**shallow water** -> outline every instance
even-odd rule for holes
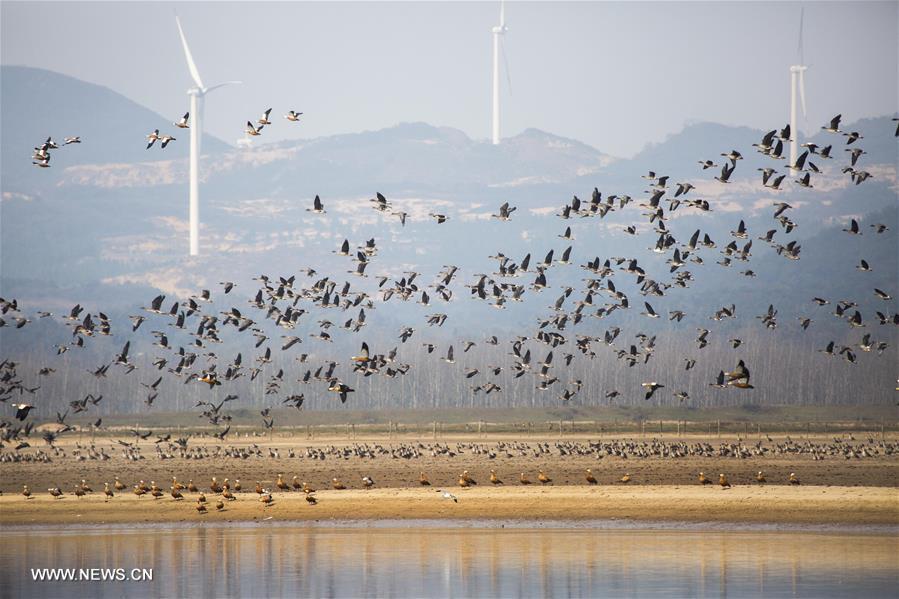
[[[329,526],[264,522],[255,525],[135,528],[5,529],[0,547],[0,596],[39,598],[48,597],[124,596],[255,597],[304,596],[383,597],[657,596],[874,597],[894,597],[899,584],[899,538],[894,532],[736,529],[697,526],[649,528],[624,524],[574,528],[550,528],[518,524],[513,528],[448,527],[436,523]],[[129,577],[132,568],[153,568],[153,581],[33,582],[31,568],[66,568],[123,568]]]

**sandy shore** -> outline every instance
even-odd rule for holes
[[[883,525],[899,525],[899,489],[878,487],[744,486],[724,490],[716,487],[686,486],[565,486],[450,489],[459,502],[443,498],[435,489],[392,488],[317,491],[318,505],[308,505],[302,493],[275,493],[273,505],[264,507],[255,493],[242,493],[221,512],[215,510],[216,495],[208,494],[210,512],[201,516],[195,509],[197,495],[187,494],[181,502],[167,496],[159,500],[122,494],[107,502],[98,493],[82,498],[67,496],[56,501],[45,494],[29,500],[13,495],[0,496],[0,525],[167,523],[209,521],[297,520],[412,519],[505,519],[558,520],[617,519],[704,522]]]

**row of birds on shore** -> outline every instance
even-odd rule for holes
[[[245,376],[255,380],[274,359],[270,344],[247,367],[241,353],[227,363],[209,348],[222,340],[219,334],[229,327],[246,337],[252,335],[257,349],[275,336],[262,325],[273,327],[281,333],[281,352],[289,352],[305,339],[293,333],[313,310],[359,311],[338,327],[352,334],[366,330],[369,312],[392,301],[415,302],[429,309],[435,301],[451,302],[454,297],[453,283],[461,269],[448,264],[428,288],[420,283],[418,272],[407,272],[393,280],[386,276],[377,277],[377,289],[371,293],[308,268],[304,271],[312,283],[307,287],[295,275],[274,277],[263,274],[255,278],[260,284],[249,304],[255,313],[235,307],[214,314],[204,307],[214,302],[209,289],[165,308],[166,295],[160,294],[131,319],[132,334],[146,321],[153,322],[154,345],[167,353],[152,360],[160,374],[140,384],[147,389],[146,404],[150,408],[166,380],[201,383],[211,390],[210,401],[201,401],[202,415],[219,428],[222,441],[231,429],[225,404],[240,398],[231,392],[220,401],[215,389]],[[656,353],[656,337],[640,333],[638,342],[616,349],[621,327],[612,327],[603,334],[567,336],[566,329],[584,323],[587,317],[603,319],[630,307],[630,297],[611,280],[615,274],[631,277],[644,300],[644,317],[657,321],[666,313],[648,301],[687,288],[694,277],[687,268],[704,263],[701,253],[718,247],[708,234],[697,230],[686,243],[679,243],[665,222],[681,206],[710,209],[705,200],[691,200],[692,184],[684,183],[667,199],[669,176],[651,172],[643,177],[650,183],[649,200],[639,204],[657,236],[652,253],[672,255],[666,262],[671,280],[654,279],[636,257],[594,258],[581,267],[589,273],[581,300],[572,298],[574,288],[566,285],[533,335],[510,339],[511,365],[472,364],[462,367],[461,375],[472,382],[471,393],[502,393],[503,387],[496,378],[478,383],[476,377],[533,376],[537,390],[558,389],[561,402],[575,398],[585,385],[581,379],[564,380],[566,371],[578,354],[591,361],[598,356],[596,345],[608,346],[626,369],[647,364]],[[498,272],[477,275],[466,287],[469,296],[500,310],[551,287],[548,278],[555,268],[572,264],[570,245],[557,259],[552,249],[542,261],[532,265],[530,252],[519,264],[502,253],[488,257],[498,262]],[[399,348],[378,352],[366,339],[358,353],[348,356],[350,371],[341,378],[336,360],[327,361],[314,372],[310,366],[296,383],[320,382],[343,403],[357,390],[346,377],[355,375],[357,382],[374,375],[390,379],[407,375],[414,366],[403,361]],[[88,314],[79,303],[63,319],[72,329],[72,343],[56,345],[57,356],[101,337],[117,335],[117,329],[103,311]],[[633,202],[628,196],[606,196],[595,188],[589,205],[575,197],[558,213],[560,218],[604,216]],[[728,267],[752,257],[750,233],[743,220],[730,232],[733,239],[722,251],[721,266]],[[735,367],[721,368],[710,389],[754,390],[746,358],[738,358]],[[353,251],[347,239],[335,253],[357,263],[351,273],[365,280],[367,268],[378,255],[378,247],[372,238]],[[25,384],[12,359],[0,364],[0,400],[10,399],[15,392],[34,394],[40,387]],[[284,367],[266,378],[265,395],[290,394],[281,402],[301,409],[306,397],[296,392]],[[139,371],[128,339],[113,359],[88,372],[100,382],[113,366],[127,374]],[[852,330],[866,326],[856,300],[840,300],[834,314]],[[659,389],[668,388],[680,402],[691,398],[686,389],[675,387],[669,382],[645,379],[640,383],[644,399],[651,400]],[[760,237],[780,255],[797,262],[802,247],[795,241],[776,242],[777,228]],[[23,329],[30,321],[16,300],[0,299],[0,312],[17,314],[14,329]],[[789,216],[790,204],[778,201],[773,218],[787,235],[798,226]],[[308,337],[324,343],[331,342],[337,324],[323,316],[316,323],[319,330]],[[890,344],[867,333],[858,345],[862,352],[883,353]],[[823,353],[856,363],[855,346],[831,344]],[[778,328],[778,311],[773,304],[758,318],[768,331]],[[737,305],[731,302],[708,317],[716,322],[737,318]],[[395,213],[390,201],[379,192],[370,202],[378,212]],[[502,222],[511,221],[517,208],[505,202],[493,217]],[[443,312],[425,314],[427,327],[442,327],[449,317]],[[771,132],[757,146],[760,153],[778,154]],[[34,404],[23,402],[12,404],[20,421],[26,420]],[[743,157],[736,149],[724,154],[730,174]],[[404,324],[398,337],[402,346],[416,334],[416,326]],[[441,361],[456,369],[458,355],[450,343]],[[532,358],[531,340],[548,347],[541,361]],[[708,345],[710,329],[701,328],[696,341],[699,351]],[[881,324],[899,324],[899,315],[877,314]],[[188,346],[171,343],[170,333],[190,336]],[[873,289],[877,300],[891,302],[891,290]],[[861,236],[862,228],[854,218],[845,233]],[[531,285],[513,283],[514,279],[527,273],[535,276]],[[668,310],[668,319],[679,323],[686,310]],[[88,408],[100,401],[71,400],[69,406]],[[261,414],[267,430],[275,426],[267,407]],[[310,211],[326,215],[325,205],[318,197]],[[824,130],[837,135],[840,120],[837,116]],[[236,284],[222,280],[223,295],[227,297]],[[847,136],[847,146],[864,137],[854,131]],[[6,425],[5,429],[27,437],[27,430]],[[59,430],[49,436],[70,432],[62,417]],[[616,388],[603,393],[610,400],[622,394]],[[797,161],[796,170],[821,170]],[[483,344],[499,346],[499,338],[491,335]],[[696,358],[687,356],[685,371],[696,365]],[[40,376],[53,376],[53,367],[42,367]],[[875,222],[875,231],[882,234],[890,228]],[[742,339],[730,339],[734,349],[744,346]],[[256,124],[269,125],[269,110]],[[478,342],[466,340],[462,355]],[[814,304],[824,306],[830,300],[815,297]],[[574,240],[569,226],[561,238]],[[809,317],[802,318],[803,331],[813,320]],[[304,364],[309,354],[303,352],[296,362]],[[748,269],[739,274],[752,278],[756,273]],[[50,312],[37,312],[38,318],[51,317]],[[429,355],[437,344],[425,343]],[[446,222],[446,215],[435,215],[439,223]],[[554,351],[562,353],[561,361],[554,360]],[[861,271],[873,270],[865,260]],[[818,148],[808,146],[806,151],[814,155]],[[731,174],[717,178],[726,184]],[[610,300],[599,307],[601,295]]]
[[[854,460],[899,455],[899,443],[869,437],[858,442],[851,433],[848,438],[834,437],[828,442],[807,440],[797,441],[788,436],[779,442],[768,435],[752,444],[741,439],[716,443],[700,441],[693,442],[679,441],[617,439],[606,441],[558,441],[552,444],[545,442],[456,443],[452,445],[436,443],[367,444],[309,446],[302,448],[262,447],[256,444],[242,446],[200,445],[188,446],[187,438],[171,439],[171,434],[159,438],[152,444],[156,458],[161,461],[178,459],[198,462],[209,460],[308,460],[314,462],[332,460],[347,462],[353,460],[368,462],[379,459],[400,460],[414,460],[430,458],[463,460],[472,455],[489,460],[545,459],[549,457],[570,458],[581,457],[631,459],[681,459],[685,458],[748,459],[776,456],[810,456],[813,461],[832,459]],[[36,463],[102,461],[114,461],[117,457],[115,444],[108,447],[76,443],[69,453],[63,446],[54,445],[50,451],[19,452],[31,445],[17,446],[14,452],[0,453],[0,463]],[[139,439],[150,434],[133,431],[138,436],[134,442],[117,441],[121,459],[126,462],[137,462],[148,459],[139,446]]]
[[[205,493],[191,479],[186,483],[178,482],[174,475],[167,492],[153,481],[146,483],[143,479],[131,487],[131,492],[139,498],[146,494],[158,500],[168,494],[174,500],[184,500],[184,492],[198,494],[198,503],[206,503]],[[318,489],[295,475],[290,483],[285,481],[282,474],[278,474],[277,479],[271,488],[267,488],[261,482],[256,481],[254,490],[264,504],[270,504],[273,500],[274,489],[287,493],[292,491],[304,493],[310,503],[316,503],[315,494]],[[209,486],[209,493],[221,495],[221,500],[234,501],[243,489],[238,478],[232,484],[227,477],[221,483],[213,476]],[[113,483],[105,482],[103,492],[106,501],[113,499],[117,493],[128,491],[129,486],[116,477]],[[478,485],[477,480],[466,470],[459,474],[456,485],[462,489],[469,489]],[[74,486],[71,495],[81,498],[93,493],[92,487],[84,479]],[[590,486],[601,484],[590,468],[586,468],[583,474],[584,481]],[[541,468],[534,480],[542,486],[552,485],[553,481]],[[489,482],[493,486],[502,486],[506,484],[494,470],[490,470]],[[361,476],[361,489],[372,489],[377,485],[369,475]],[[345,490],[349,487],[335,476],[329,483],[331,490]],[[534,482],[525,472],[521,472],[515,481],[520,485],[531,486]],[[65,494],[58,485],[48,489],[48,493],[55,499],[61,499]],[[432,483],[424,472],[420,472],[417,484],[422,487],[431,487]],[[718,485],[724,488],[731,488],[731,484],[725,473],[719,473]],[[714,482],[700,470],[696,481],[702,485],[709,485]],[[631,474],[626,472],[614,482],[626,485],[634,481]],[[786,482],[791,485],[799,485],[800,481],[795,472],[791,472]],[[758,471],[754,482],[761,484],[768,483],[767,478],[762,471]],[[34,496],[28,485],[23,485],[22,496],[31,500]]]

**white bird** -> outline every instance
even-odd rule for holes
[[[75,136],[71,137],[65,137],[64,140],[64,145],[74,144],[77,143],[81,143],[80,136]]]
[[[436,490],[437,493],[441,493],[442,498],[447,500],[451,500],[455,503],[458,503],[458,498],[453,494],[447,491],[439,490],[440,489]]]
[[[165,148],[169,142],[176,140],[177,139],[170,135],[164,135],[157,138],[160,140],[161,144],[161,148]]]
[[[271,123],[268,118],[270,113],[272,109],[270,108],[266,110],[261,118],[256,121],[260,125],[270,125]]]
[[[189,127],[188,121],[190,112],[186,112],[183,116],[180,121],[172,123],[177,127],[184,129]]]
[[[284,118],[290,121],[296,122],[299,121],[299,117],[304,113],[300,112],[297,112],[293,110],[289,111],[287,115],[284,115]]]

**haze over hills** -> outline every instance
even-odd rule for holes
[[[849,344],[845,323],[807,305],[813,296],[855,300],[869,320],[877,309],[895,311],[895,306],[856,292],[861,286],[894,289],[899,263],[895,136],[890,117],[844,123],[843,130],[863,132],[861,166],[874,176],[859,186],[839,169],[848,162],[843,137],[820,133],[811,138],[819,144],[834,144],[833,160],[813,159],[824,172],[813,175],[814,189],[799,188],[788,175],[780,192],[764,188],[757,167],[786,168],[752,151],[765,131],[700,122],[628,159],[617,159],[577,141],[530,128],[496,146],[451,128],[406,122],[383,130],[266,144],[264,135],[248,148],[235,148],[211,138],[203,144],[201,257],[187,258],[187,132],[164,151],[144,149],[144,135],[169,121],[110,91],[35,69],[3,67],[2,218],[0,296],[17,298],[23,305],[64,314],[75,302],[123,321],[159,292],[182,301],[206,288],[220,295],[220,280],[239,283],[230,297],[218,297],[210,311],[245,305],[259,275],[290,276],[305,267],[378,297],[378,275],[399,279],[416,270],[424,289],[447,263],[460,267],[454,298],[428,307],[394,302],[386,309],[372,311],[366,339],[393,346],[398,328],[438,310],[450,315],[445,328],[420,327],[428,341],[451,342],[476,330],[505,337],[530,329],[566,285],[578,290],[588,273],[579,266],[593,259],[638,256],[649,278],[669,279],[668,253],[646,253],[656,237],[646,219],[647,171],[670,175],[669,198],[680,180],[696,186],[688,197],[708,200],[708,213],[683,205],[667,214],[667,227],[682,245],[697,228],[714,239],[718,248],[701,251],[705,263],[687,266],[696,275],[689,295],[647,299],[660,311],[688,308],[682,330],[710,327],[709,313],[738,300],[740,320],[718,324],[717,352],[727,350],[725,334],[758,339],[756,318],[772,303],[781,313],[778,353],[800,343],[803,355],[835,338]],[[502,253],[519,263],[529,253],[534,266],[552,249],[556,261],[567,246],[574,246],[570,263],[547,270],[549,288],[501,311],[468,299],[466,285],[498,268],[491,256]],[[682,344],[677,327],[666,320],[645,322],[639,286],[624,280],[615,283],[632,298],[632,309],[568,332],[596,335],[609,326],[631,327]],[[633,196],[634,202],[603,217],[560,219],[556,213],[575,195],[588,203],[595,187],[604,195]],[[30,130],[46,126],[55,137],[81,133],[84,143],[55,151],[51,169],[32,168],[26,152],[43,138]],[[752,261],[724,267],[715,263],[741,219],[753,240]],[[363,280],[349,274],[356,264],[334,252],[346,238],[353,249],[374,237],[378,250]],[[68,333],[61,323],[42,321],[41,346],[30,346],[12,330],[0,329],[3,341],[38,354],[50,338],[64,344]],[[721,169],[700,170],[698,159],[727,160],[719,155],[736,148],[744,155],[728,185],[712,179]],[[797,240],[804,247],[799,261],[786,260],[757,238],[776,228],[775,243]],[[23,124],[12,116],[36,90],[55,103]],[[852,381],[835,382],[831,379],[806,382],[806,399],[824,388],[830,401],[841,401]],[[787,235],[771,216],[776,202],[788,202],[797,228]],[[374,211],[369,200],[378,192],[385,194],[395,209],[409,213],[404,227],[395,215]],[[544,401],[529,387],[510,380],[504,383],[531,406]],[[357,350],[358,336],[346,335],[320,356]],[[504,201],[518,208],[509,224],[490,217]],[[893,376],[871,362],[864,365],[866,375],[878,384]],[[302,334],[310,334],[319,318],[344,319],[351,313],[311,314]],[[661,377],[665,365],[679,368],[681,357],[674,352],[650,367]],[[860,220],[865,234],[857,239],[840,231],[852,217]],[[718,370],[709,363],[695,374],[698,391]],[[817,325],[803,337],[795,320],[800,316],[814,317]],[[254,352],[253,348],[229,341],[218,353]],[[635,383],[606,365],[603,372],[619,385]],[[309,213],[315,194],[324,200],[327,215]],[[862,257],[877,267],[861,274],[854,267]],[[71,358],[80,367],[101,355],[92,353]],[[867,225],[879,221],[891,230],[875,236]],[[771,360],[760,341],[750,357]],[[449,214],[449,222],[437,226],[429,213]],[[310,406],[324,406],[325,398],[310,394]],[[576,242],[558,238],[569,225]],[[776,389],[753,399],[776,401]],[[271,127],[303,127],[280,119]],[[534,276],[530,272],[516,281],[526,286]],[[313,339],[302,351],[319,352]],[[170,408],[186,400],[180,390]],[[428,380],[408,383],[424,390]],[[624,232],[636,223],[638,236]],[[591,366],[578,366],[586,378]],[[756,277],[739,274],[751,267]]]

